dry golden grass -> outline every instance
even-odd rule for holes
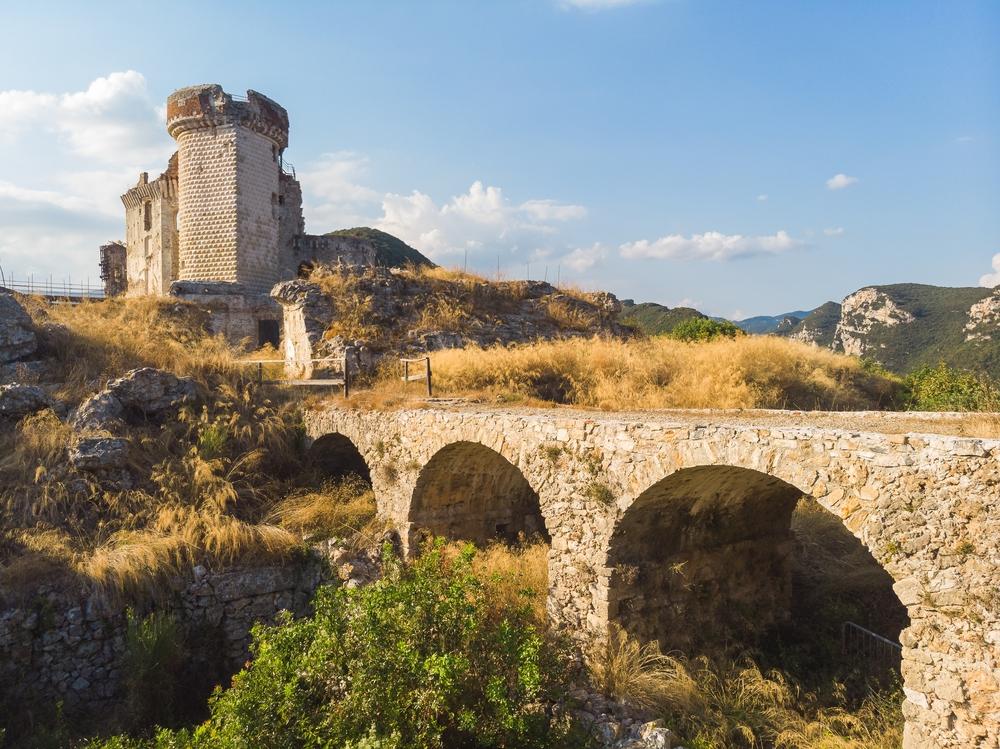
[[[332,538],[348,539],[354,543],[364,545],[375,543],[385,528],[385,523],[377,518],[375,499],[369,484],[357,477],[349,477],[339,482],[327,482],[317,491],[303,491],[291,494],[277,504],[268,516],[268,521],[286,528],[311,541]]]
[[[191,376],[203,384],[213,384],[222,379],[235,384],[249,372],[235,363],[234,349],[222,338],[208,333],[206,313],[186,302],[147,297],[131,299],[112,299],[75,305],[51,305],[34,298],[21,299],[36,323],[42,325],[44,353],[54,358],[62,385],[57,394],[74,404],[93,391],[95,386],[137,367],[150,366],[165,369],[179,375]]]
[[[508,348],[445,350],[432,355],[436,391],[442,395],[479,397],[504,402],[547,401],[608,410],[631,410],[673,408],[785,408],[841,410],[885,408],[891,406],[896,387],[895,381],[865,371],[858,360],[778,337],[744,337],[700,343],[686,343],[664,338],[630,341],[602,339],[556,341]]]
[[[690,660],[680,656],[663,654],[656,643],[640,644],[615,626],[606,641],[593,646],[586,655],[592,682],[608,696],[663,716],[682,736],[698,746],[716,749],[744,749],[748,747],[767,747],[775,749],[899,749],[902,731],[901,696],[895,692],[872,695],[853,713],[839,707],[818,707],[814,695],[802,693],[779,672],[764,672],[750,659],[721,668],[705,658]]]
[[[477,552],[473,560],[473,572],[490,586],[492,597],[499,608],[529,604],[536,623],[541,627],[547,627],[549,622],[546,607],[548,591],[548,560],[549,544],[538,540],[511,546],[496,542]]]

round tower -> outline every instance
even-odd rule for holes
[[[246,97],[233,97],[215,83],[178,89],[167,100],[167,131],[178,143],[178,182],[179,280],[216,281],[242,284],[248,292],[267,293],[279,279],[278,204],[281,153],[288,144],[288,117],[285,109],[262,94],[249,90]]]

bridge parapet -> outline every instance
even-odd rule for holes
[[[686,620],[664,618],[670,610],[695,611],[663,571],[682,553],[718,600],[699,617],[688,616],[689,629],[707,629],[732,610],[754,611],[764,627],[788,592],[784,569],[790,512],[800,494],[811,497],[843,522],[893,578],[896,595],[907,609],[910,625],[902,634],[907,749],[995,746],[1000,738],[1000,471],[1000,442],[925,433],[888,433],[809,425],[806,416],[746,416],[662,413],[622,416],[586,412],[437,408],[380,412],[332,408],[309,413],[306,420],[310,437],[341,433],[355,444],[370,470],[380,512],[412,540],[418,526],[465,528],[503,498],[492,487],[525,497],[514,471],[536,496],[544,529],[551,539],[549,609],[554,621],[570,631],[599,636],[615,621],[639,635],[682,647],[690,640],[670,640]],[[528,526],[523,503],[489,518],[499,532]],[[441,500],[427,511],[429,486]]]

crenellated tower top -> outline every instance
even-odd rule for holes
[[[175,139],[185,132],[228,125],[239,125],[254,131],[272,140],[281,151],[288,145],[289,121],[287,111],[268,97],[249,89],[245,99],[228,94],[217,84],[203,84],[175,90],[167,99],[167,131]]]

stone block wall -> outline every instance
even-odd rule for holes
[[[278,225],[280,212],[278,148],[272,140],[247,128],[239,127],[236,132],[236,147],[237,155],[235,188],[236,192],[238,257],[237,280],[253,293],[267,293],[280,280],[281,262],[279,251]]]
[[[112,605],[95,595],[62,593],[50,588],[40,588],[31,600],[0,611],[0,705],[13,714],[18,708],[38,704],[49,707],[61,700],[67,714],[93,715],[113,709],[123,697],[123,663],[126,647],[126,618],[124,605]],[[303,616],[320,579],[320,570],[314,563],[210,572],[196,566],[192,579],[158,604],[139,607],[140,614],[153,608],[172,613],[190,642],[196,633],[212,632],[213,652],[189,652],[189,658],[222,664],[229,672],[236,672],[248,657],[249,631],[254,623],[272,621],[276,613],[284,609]]]
[[[177,278],[179,259],[179,241],[177,224],[178,202],[177,154],[170,160],[167,171],[150,183],[145,172],[141,175],[138,184],[121,197],[126,209],[126,271],[128,296],[167,295],[171,283]]]
[[[178,136],[178,158],[180,193],[178,223],[180,234],[179,280],[237,281],[238,247],[236,177],[236,152],[237,128],[233,125],[223,125],[218,127],[186,131]]]

